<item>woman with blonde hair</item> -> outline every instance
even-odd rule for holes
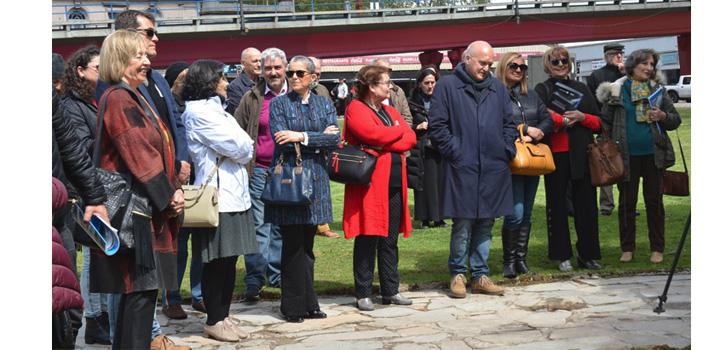
[[[522,131],[525,141],[535,143],[545,141],[545,136],[552,132],[552,121],[545,105],[535,91],[527,89],[527,71],[528,67],[522,55],[516,52],[508,52],[501,57],[496,69],[496,76],[508,89],[513,105],[513,118],[516,124],[523,125]],[[526,258],[531,227],[531,220],[533,205],[539,182],[539,176],[512,175],[513,203],[513,213],[505,216],[502,231],[504,278],[514,278],[518,274],[528,273],[529,269],[526,263]]]
[[[174,288],[177,284],[176,265],[176,240],[179,224],[177,217],[184,209],[184,197],[174,169],[175,163],[174,144],[168,127],[153,110],[137,88],[147,79],[150,65],[144,41],[137,33],[126,30],[117,30],[104,39],[100,54],[99,78],[111,85],[100,98],[97,141],[99,145],[99,166],[104,169],[121,173],[129,178],[135,193],[147,199],[150,215],[133,215],[134,248],[108,257],[96,249],[91,252],[90,292],[121,293],[112,349],[146,349],[150,347],[153,318],[158,289]]]
[[[581,93],[582,97],[577,107],[571,107],[566,110],[549,110],[553,121],[553,131],[548,141],[552,151],[556,168],[555,172],[545,175],[547,225],[548,229],[548,255],[551,260],[559,261],[558,269],[564,272],[571,271],[573,267],[570,260],[573,255],[568,222],[568,210],[566,196],[569,184],[574,210],[575,230],[578,238],[576,244],[578,266],[594,270],[602,269],[598,225],[597,190],[591,183],[587,155],[587,146],[595,140],[593,134],[602,130],[597,103],[592,93],[584,83],[570,79],[571,62],[568,50],[562,46],[553,46],[546,51],[543,56],[544,71],[551,76],[545,81],[536,85],[535,90],[548,107],[560,83]]]

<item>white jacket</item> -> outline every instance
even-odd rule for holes
[[[210,180],[210,185],[218,186],[218,174],[219,178],[218,200],[220,212],[237,212],[249,210],[251,204],[249,190],[248,175],[244,165],[251,161],[253,156],[253,141],[247,133],[241,128],[232,115],[225,112],[223,108],[219,97],[215,96],[205,100],[187,101],[185,111],[182,116],[186,130],[188,145],[195,172],[195,185],[201,185],[215,166],[217,159],[223,156],[227,157],[221,165],[217,174]]]

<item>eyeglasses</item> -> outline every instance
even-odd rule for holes
[[[384,85],[389,86],[393,83],[389,80],[387,81],[382,81],[375,83],[378,85]]]
[[[142,29],[134,29],[134,31],[143,33],[148,37],[146,38],[151,39],[155,36],[157,36],[160,34],[153,28],[144,28]]]
[[[89,69],[91,68],[99,72],[99,65],[93,65],[95,66],[89,65],[84,68]]]
[[[306,74],[310,73],[308,72],[303,70],[291,71],[290,70],[286,72],[288,78],[292,78],[292,77],[296,76],[299,78],[304,78]]]
[[[549,62],[554,66],[558,66],[562,64],[563,65],[567,65],[569,61],[568,58],[564,58],[560,59],[554,59]]]
[[[515,71],[518,69],[519,69],[524,72],[528,69],[528,66],[526,64],[522,64],[510,63],[508,66],[509,69],[513,71]]]

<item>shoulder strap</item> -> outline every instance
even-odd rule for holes
[[[687,175],[688,171],[686,163],[682,146],[679,136],[679,133],[677,129],[676,130],[676,135],[678,143],[679,148],[680,150],[681,156],[683,163],[684,171]]]

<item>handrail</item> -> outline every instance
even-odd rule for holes
[[[326,1],[320,0],[298,3],[293,0],[243,0],[241,16],[240,1],[218,0],[190,0],[122,1],[118,0],[88,3],[67,0],[52,2],[53,30],[69,31],[74,30],[110,29],[114,15],[130,8],[145,11],[149,9],[156,14],[158,26],[171,26],[188,22],[194,24],[213,24],[209,22],[225,23],[229,22],[238,23],[241,18],[246,23],[312,20],[327,18],[387,17],[412,15],[417,16],[439,14],[480,12],[484,14],[515,10],[515,0],[380,0],[370,1],[362,0],[344,1],[334,0]],[[587,7],[593,10],[611,5],[620,6],[646,6],[655,4],[688,3],[692,0],[517,0],[518,10],[537,9],[563,9]],[[77,17],[84,16],[86,19],[71,19],[71,15]]]

